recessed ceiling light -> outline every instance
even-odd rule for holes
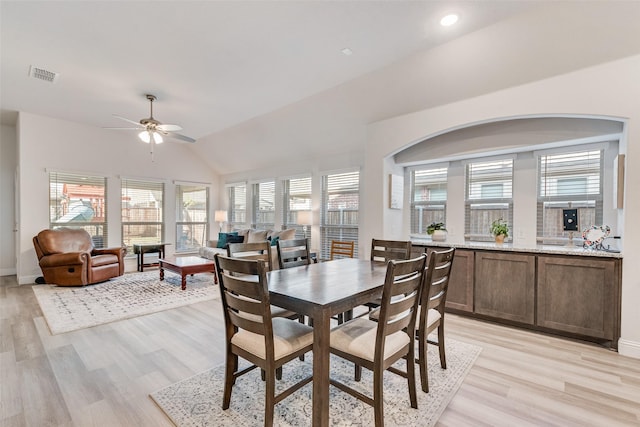
[[[346,56],[350,56],[354,53],[353,52],[350,48],[345,48],[341,50],[341,53]]]
[[[456,14],[448,14],[441,19],[440,24],[443,26],[450,26],[454,24],[458,21],[458,15]]]

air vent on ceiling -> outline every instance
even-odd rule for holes
[[[59,73],[54,72],[41,68],[32,65],[30,66],[29,75],[34,78],[40,79],[48,82],[55,83],[59,76]]]

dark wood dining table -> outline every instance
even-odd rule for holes
[[[272,304],[309,316],[313,319],[314,336],[313,357],[313,406],[312,425],[325,427],[329,426],[329,374],[331,316],[345,312],[357,306],[381,296],[386,270],[386,263],[357,259],[341,259],[287,269],[275,270],[268,273],[270,299]]]

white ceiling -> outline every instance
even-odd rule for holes
[[[99,127],[125,126],[113,114],[137,121],[150,115],[144,93],[155,94],[154,117],[162,122],[182,125],[184,134],[199,139],[195,145],[188,145],[218,173],[224,174],[257,169],[282,162],[362,152],[365,143],[364,128],[367,123],[472,97],[640,53],[640,0],[550,1],[434,1],[303,1],[12,1],[0,0],[0,108],[2,124],[14,124],[17,110]],[[54,85],[28,77],[30,65],[61,73]],[[452,10],[460,15],[460,23],[446,29],[437,23],[442,16]],[[346,46],[355,52],[349,57],[340,52]]]
[[[427,49],[525,10],[536,2],[524,1],[278,1],[89,1],[1,1],[1,107],[3,112],[22,111],[103,127],[124,125],[113,114],[137,120],[148,116],[148,105],[144,93],[157,95],[154,111],[157,120],[181,125],[186,135],[199,138],[287,105],[381,67],[422,49]],[[31,64],[61,74],[54,85],[27,77]],[[449,10],[460,13],[460,24],[449,28],[440,27],[438,20]],[[354,54],[346,57],[340,51],[348,46]],[[5,122],[16,116],[5,115]]]

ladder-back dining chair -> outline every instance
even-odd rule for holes
[[[276,404],[312,380],[312,376],[307,377],[276,395],[275,391],[276,371],[286,363],[312,350],[313,346],[313,328],[290,319],[272,317],[271,312],[265,262],[258,260],[245,260],[226,257],[216,254],[215,259],[220,289],[225,322],[226,352],[225,382],[222,407],[227,410],[230,405],[232,390],[238,378],[256,368],[263,369],[265,380],[265,407],[264,426],[272,427]],[[248,360],[252,366],[239,370],[238,357]]]
[[[308,239],[293,239],[291,240],[278,240],[277,246],[279,265],[281,269],[290,268],[303,265],[308,265],[311,263],[311,259]]]
[[[373,399],[338,381],[330,379],[330,384],[372,406],[374,410],[376,427],[382,427],[384,422],[383,375],[386,370],[399,375],[407,379],[411,408],[417,408],[414,352],[415,348],[415,325],[425,269],[426,255],[414,259],[401,261],[389,261],[385,279],[378,322],[362,317],[356,318],[334,328],[330,336],[330,352],[356,364],[356,382],[359,378],[359,368],[364,367],[373,372]],[[407,371],[402,371],[390,365],[405,357],[407,364]]]
[[[444,329],[445,306],[450,275],[455,253],[455,247],[440,251],[432,251],[429,255],[419,311],[419,317],[416,323],[416,337],[418,341],[418,362],[420,370],[421,385],[424,392],[429,392],[427,362],[427,344],[438,345],[441,368],[446,370],[446,363]],[[437,328],[437,341],[429,340],[428,335]]]
[[[354,258],[354,241],[345,241],[331,240],[330,251],[330,260],[341,258]]]
[[[371,252],[371,261],[387,262],[390,260],[406,260],[411,258],[411,251],[412,245],[411,241],[396,241],[390,240],[372,239]],[[364,304],[367,307],[371,310],[380,306],[380,300],[379,298]]]

